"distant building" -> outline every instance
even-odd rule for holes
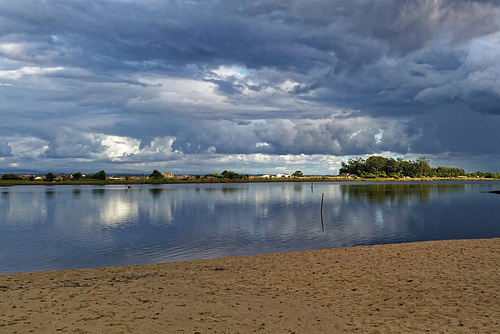
[[[107,179],[110,180],[125,180],[125,177],[119,176],[108,176]]]
[[[63,181],[72,180],[73,178],[74,177],[70,174],[65,175],[55,174],[57,175],[53,175],[55,176],[55,180],[58,181]]]

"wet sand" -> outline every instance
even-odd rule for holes
[[[0,275],[0,333],[343,333],[500,333],[500,239],[428,242],[360,247],[215,259],[139,266]]]

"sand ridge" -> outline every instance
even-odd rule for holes
[[[0,333],[343,333],[500,333],[500,239],[460,240],[343,248],[291,253],[283,253],[137,266],[0,275]]]

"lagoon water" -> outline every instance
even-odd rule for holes
[[[500,196],[488,192],[500,189],[500,181],[480,181],[475,182],[413,182],[367,183],[363,182],[315,183],[183,184],[161,185],[107,186],[17,186],[0,188],[0,273],[131,265],[299,250],[432,240],[500,237]],[[321,199],[324,193],[324,203],[321,211]]]

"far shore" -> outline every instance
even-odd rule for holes
[[[500,333],[500,238],[491,239],[438,241],[330,249],[290,253],[281,253],[124,267],[40,272],[0,275],[0,333],[297,333]]]
[[[500,179],[490,178],[454,177],[399,178],[359,178],[331,176],[307,176],[303,177],[279,177],[272,178],[254,177],[246,179],[208,179],[192,177],[185,179],[176,178],[160,180],[154,180],[146,178],[123,180],[108,180],[104,181],[90,180],[78,181],[72,180],[48,182],[44,181],[12,180],[0,180],[0,186],[35,185],[123,185],[146,184],[158,185],[159,184],[188,184],[192,183],[196,184],[229,183],[262,183],[285,182],[303,182],[307,183],[322,182],[419,182],[442,181],[500,181]]]

